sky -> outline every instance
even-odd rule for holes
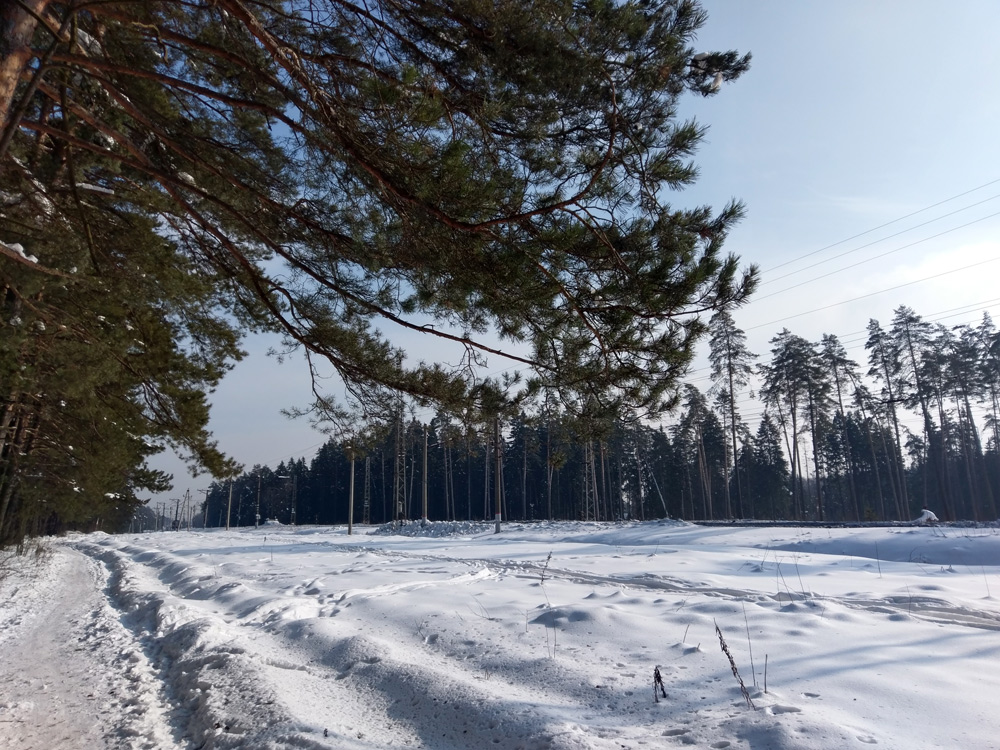
[[[977,324],[985,311],[1000,315],[1000,141],[998,137],[1000,54],[994,35],[1000,24],[1000,5],[993,0],[965,0],[947,5],[923,0],[844,0],[837,2],[702,0],[708,17],[695,46],[701,49],[751,51],[751,70],[710,99],[686,97],[679,113],[710,127],[695,160],[701,172],[696,185],[668,197],[678,207],[708,205],[720,208],[733,197],[745,202],[748,215],[730,236],[725,249],[760,268],[762,282],[756,295],[733,318],[747,334],[749,348],[766,359],[772,338],[783,328],[816,342],[825,334],[837,334],[853,359],[864,364],[865,327],[871,317],[887,325],[895,308],[906,304],[928,320],[948,325]],[[308,460],[326,439],[303,420],[288,420],[280,410],[309,404],[310,390],[304,361],[294,355],[281,364],[264,353],[277,342],[256,336],[246,342],[250,354],[214,392],[211,428],[222,449],[249,468],[301,456]],[[152,464],[175,475],[175,488],[166,498],[209,486],[209,477],[191,478],[177,459],[163,455]],[[701,355],[687,381],[708,389],[707,364]],[[743,413],[751,419],[761,408],[747,402]],[[490,361],[490,371],[507,365]]]

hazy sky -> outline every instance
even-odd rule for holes
[[[702,173],[696,186],[669,197],[677,206],[709,205],[720,207],[733,196],[747,203],[747,217],[731,235],[726,248],[762,269],[762,285],[752,301],[733,314],[753,350],[766,359],[771,338],[784,327],[810,340],[836,333],[855,360],[865,362],[865,325],[873,317],[888,325],[895,307],[907,304],[926,319],[950,325],[980,322],[984,309],[1000,319],[1000,314],[1000,190],[1000,45],[1000,4],[993,0],[960,0],[949,4],[919,0],[840,0],[836,3],[805,0],[702,0],[709,17],[696,46],[708,50],[736,49],[754,54],[750,71],[709,100],[686,98],[680,113],[711,128],[695,159]],[[297,357],[280,364],[264,355],[269,342],[254,338],[246,344],[253,354],[230,374],[213,396],[212,428],[223,450],[250,468],[302,455],[309,459],[325,438],[303,421],[290,421],[279,413],[282,408],[305,405],[311,400],[304,363]],[[208,476],[192,479],[178,461],[165,457],[153,464],[175,474],[174,496],[209,485]],[[707,370],[695,370],[689,380],[707,389]],[[748,403],[744,412],[751,417],[760,408]]]

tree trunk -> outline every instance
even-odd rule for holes
[[[32,57],[31,41],[37,26],[37,17],[45,12],[50,0],[9,0],[0,5],[0,120],[5,135],[15,125],[11,120],[13,113],[15,92],[20,79],[29,61]]]
[[[815,413],[816,405],[810,392],[809,398],[810,432],[811,432],[813,453],[816,488],[817,512],[819,521],[825,521],[825,505],[822,490],[822,477],[819,456],[820,450],[816,424]]]
[[[522,442],[523,451],[522,452],[522,474],[521,479],[522,501],[522,520],[527,520],[528,516],[527,487],[527,441],[525,438]]]

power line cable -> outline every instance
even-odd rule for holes
[[[852,249],[802,268],[762,282],[762,286],[768,284],[787,278],[862,250],[923,227],[996,199],[1000,198],[1000,194],[997,194],[981,201],[964,207],[911,227],[907,228]],[[963,228],[970,224],[965,224],[948,231]],[[990,218],[998,214],[993,214],[985,218]],[[983,219],[980,219],[969,223],[974,223]],[[903,248],[911,246],[912,245],[908,245]],[[933,235],[936,237],[941,235]]]
[[[937,238],[972,225],[1000,215],[1000,211],[991,214],[927,237],[915,241],[858,262],[804,281],[766,295],[756,297],[757,300],[766,299],[837,274],[841,272],[855,268],[862,265]]]
[[[870,229],[802,255],[767,269],[764,273],[772,271],[808,258],[832,248],[905,220],[922,213],[1000,182],[1000,177],[981,185],[945,199]]]
[[[870,293],[821,307],[799,313],[747,328],[746,330],[754,330],[789,320],[854,302],[881,294],[910,286],[980,266],[1000,260],[1000,256],[961,267],[952,269],[909,282],[886,288]]]

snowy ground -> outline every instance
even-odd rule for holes
[[[51,542],[48,557],[7,560],[0,586],[0,748],[334,748],[352,750],[392,747],[598,750],[648,747],[763,748],[1000,748],[1000,532],[996,529],[908,528],[856,529],[712,528],[664,522],[626,525],[586,524],[506,525],[499,536],[488,526],[410,525],[397,535],[313,527],[79,536]],[[715,631],[719,626],[751,699],[745,700]],[[654,701],[653,674],[658,665],[667,696]]]

